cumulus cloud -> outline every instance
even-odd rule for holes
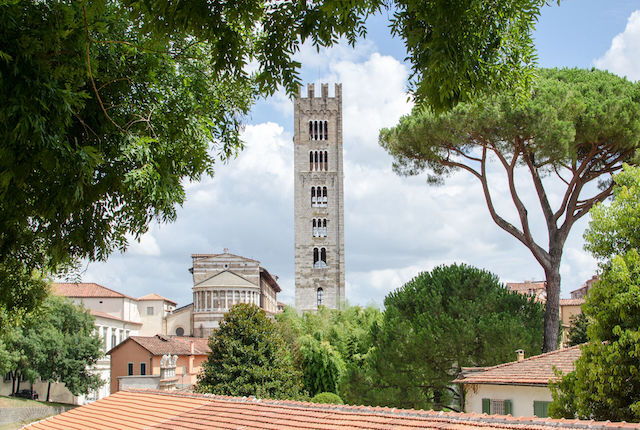
[[[640,79],[640,10],[636,10],[629,17],[625,30],[621,33],[615,36],[608,51],[601,57],[594,61],[595,66],[601,69],[606,69],[621,76],[625,76],[632,81],[636,81]]]

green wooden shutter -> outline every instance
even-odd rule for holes
[[[534,401],[534,414],[536,417],[540,417],[544,418],[548,417],[548,409],[550,402],[544,401]]]
[[[491,413],[490,408],[491,402],[490,404],[490,399],[486,398],[483,398],[482,401],[482,412],[488,414],[490,414]]]
[[[512,401],[510,400],[504,400],[504,411],[505,415],[513,414],[512,413]]]

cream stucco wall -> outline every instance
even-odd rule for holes
[[[465,384],[466,397],[465,398],[465,412],[470,413],[482,413],[482,399],[486,398],[490,399],[511,400],[513,408],[512,414],[515,418],[522,416],[527,417],[534,416],[534,412],[533,407],[534,401],[552,401],[551,393],[548,387],[536,386],[502,385],[478,384]]]
[[[189,336],[193,335],[192,324],[192,316],[193,306],[189,305],[182,308],[167,315],[166,321],[167,335],[177,335],[176,330],[180,326],[184,331],[184,336]]]

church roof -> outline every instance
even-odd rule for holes
[[[640,424],[621,422],[605,422],[497,415],[404,409],[380,407],[320,404],[298,401],[258,399],[254,397],[234,397],[171,391],[143,390],[121,390],[107,397],[27,426],[26,429],[81,429],[85,428],[124,429],[257,429],[284,430],[304,429],[323,430],[349,429],[374,430],[390,429],[403,430],[434,429],[511,429],[532,430],[590,428],[625,429],[640,429]]]
[[[226,274],[230,274],[238,278],[239,278],[248,283],[252,286],[258,289],[258,285],[255,284],[243,276],[233,271],[228,269],[225,269],[218,272],[216,272],[207,277],[196,284],[193,286],[196,287],[203,284],[208,281],[214,278],[222,275],[226,273]]]
[[[223,253],[213,254],[191,254],[192,259],[204,259],[213,258],[226,257],[224,258],[233,257],[258,263],[260,261],[238,255],[227,252]]]

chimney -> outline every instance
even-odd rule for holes
[[[523,361],[525,357],[525,353],[524,350],[520,349],[519,349],[515,351],[517,355],[517,362],[519,362]]]

